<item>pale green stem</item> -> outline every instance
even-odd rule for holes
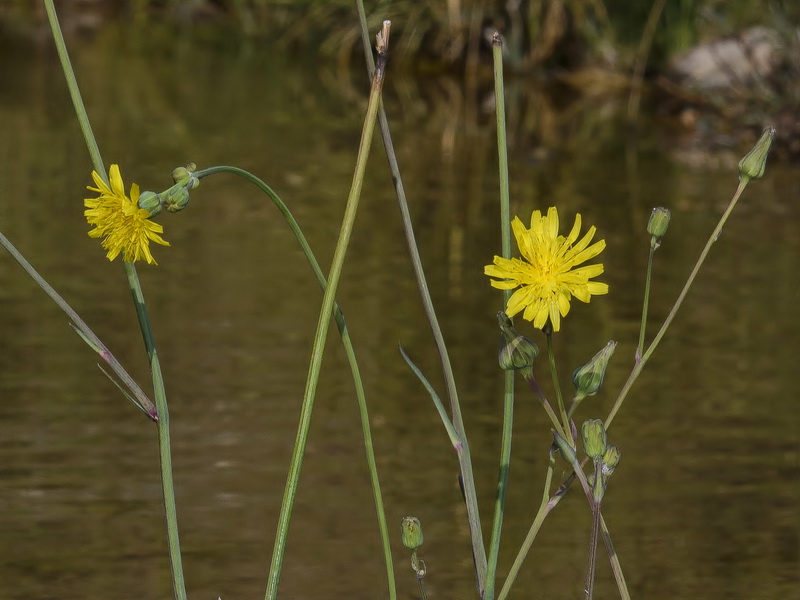
[[[559,434],[566,439],[567,439],[559,418],[555,413],[534,376],[532,374],[527,379],[531,387],[539,398],[542,405],[551,421],[552,425]]]
[[[503,422],[499,473],[491,538],[489,550],[484,600],[494,600],[496,574],[502,530],[505,502],[507,493],[511,454],[513,426],[514,391],[514,370],[505,370],[504,377]],[[499,33],[495,32],[492,39],[494,73],[500,196],[501,249],[504,258],[511,258],[509,186],[503,72],[503,45]],[[506,306],[511,294],[511,290],[503,290],[503,305]]]
[[[396,193],[410,257],[420,293],[424,311],[428,320],[439,356],[451,411],[453,425],[462,443],[458,458],[471,537],[479,595],[483,595],[486,577],[487,562],[481,525],[470,451],[462,416],[452,367],[442,332],[436,316],[416,242],[408,205],[385,111],[382,104],[379,111],[379,125]],[[362,0],[356,1],[368,70],[371,78],[374,68],[374,64],[366,22],[366,17]]]
[[[299,424],[280,512],[276,536],[265,596],[266,600],[276,600],[292,512],[309,431],[324,349],[337,290],[358,207],[368,157],[374,130],[382,86],[385,62],[385,52],[378,56],[383,63],[375,70],[352,183],[342,224],[321,306],[301,411]]]
[[[169,429],[169,418],[163,381],[142,292],[135,266],[131,263],[123,262],[133,297],[137,315],[149,357],[157,412],[159,417],[157,424],[158,428],[160,463],[170,561],[174,595],[177,600],[186,600],[187,596],[185,586],[179,540],[172,471]],[[94,136],[90,124],[60,28],[52,0],[45,0],[45,6],[59,57],[77,117],[84,135],[94,168],[108,185],[107,174]]]
[[[749,178],[744,177],[740,181],[736,191],[729,204],[709,238],[686,282],[675,303],[658,332],[642,356],[641,360],[636,363],[618,396],[604,424],[607,431],[632,386],[640,374],[643,368],[655,350],[674,319],[710,250],[720,234],[726,222],[736,205],[742,193],[749,182]]]
[[[644,346],[650,292],[652,277],[652,270],[654,254],[657,247],[655,238],[651,236],[651,242],[650,246],[646,276],[642,315],[638,344],[635,354],[635,360],[638,362],[641,358]]]
[[[334,302],[333,313],[351,371],[355,387],[368,466],[386,565],[390,600],[396,599],[396,588],[388,529],[378,475],[368,411],[363,384],[356,356],[344,316],[338,304]],[[298,223],[287,206],[273,189],[261,179],[242,169],[230,166],[215,166],[193,172],[193,176],[199,179],[218,173],[231,173],[242,177],[256,186],[270,198],[284,218],[299,244],[319,284],[324,290],[327,285],[325,276]]]

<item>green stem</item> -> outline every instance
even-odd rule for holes
[[[389,534],[378,474],[371,431],[369,416],[362,378],[353,346],[343,313],[338,304],[334,302],[333,313],[351,371],[355,387],[368,466],[386,565],[390,600],[395,600],[397,596]],[[273,189],[261,179],[247,171],[233,166],[215,166],[193,172],[193,175],[199,179],[215,174],[228,173],[240,176],[256,186],[271,199],[284,218],[299,244],[318,282],[324,291],[327,285],[327,280],[313,252],[298,223],[287,206]]]
[[[553,337],[552,328],[548,326],[546,329],[546,336],[548,352],[548,360],[551,376],[556,394],[559,411],[562,425],[565,436],[564,436],[571,446],[575,447],[575,442],[572,436],[572,429],[570,425],[570,421],[566,411],[559,381],[555,358],[553,343]]]
[[[745,177],[740,180],[738,187],[717,225],[711,234],[684,286],[670,312],[656,335],[642,356],[640,361],[636,363],[618,396],[604,424],[607,431],[632,386],[640,374],[643,368],[655,350],[674,319],[709,252],[722,230],[726,222],[736,205],[750,178]]]
[[[512,442],[514,398],[514,370],[505,370],[504,375],[503,418],[499,475],[498,480],[491,540],[489,550],[484,600],[493,600],[506,496],[508,485]],[[500,195],[501,248],[503,257],[511,258],[509,186],[503,72],[503,44],[499,33],[495,32],[492,38],[492,45],[494,72]],[[504,307],[508,302],[511,294],[511,290],[504,290]]]
[[[185,600],[186,596],[180,547],[171,456],[171,444],[169,426],[169,412],[163,378],[150,322],[140,282],[133,263],[123,262],[144,342],[148,355],[153,384],[155,401],[159,416],[158,425],[159,453],[169,552],[176,598]]]
[[[552,425],[559,434],[566,439],[567,439],[559,418],[555,413],[534,376],[531,374],[527,380],[530,386],[535,392],[539,398],[542,405],[551,421]]]
[[[44,0],[45,7],[53,37],[77,118],[81,129],[95,170],[105,179],[107,178],[105,168],[100,153],[82,98],[66,47],[56,12],[53,0]]]
[[[611,566],[620,594],[621,600],[631,600],[619,559],[612,542],[608,528],[603,516],[600,514],[600,527],[604,542],[608,553]]]
[[[265,597],[268,600],[276,600],[289,527],[307,440],[322,361],[324,348],[334,304],[334,300],[359,203],[366,166],[374,130],[384,74],[385,50],[379,54],[379,65],[373,78],[367,111],[361,137],[354,175],[342,224],[324,294],[314,341],[298,429],[280,513]]]
[[[150,361],[151,373],[154,389],[155,402],[159,418],[157,423],[159,440],[160,463],[170,561],[174,595],[177,600],[186,600],[187,596],[185,586],[179,540],[171,460],[169,428],[169,418],[163,381],[150,325],[138,276],[134,264],[123,261],[133,297],[137,314]],[[107,176],[71,64],[52,0],[45,0],[45,6],[58,53],[77,117],[84,135],[94,168],[108,184]]]
[[[424,271],[416,242],[408,205],[385,111],[381,104],[378,117],[380,129],[396,193],[410,257],[420,293],[423,307],[438,351],[452,416],[452,423],[462,443],[458,458],[471,537],[479,595],[483,595],[486,577],[487,562],[478,507],[477,495],[472,466],[471,455],[462,416],[452,367],[442,332],[435,311],[426,280]],[[371,78],[374,68],[372,54],[366,24],[366,17],[362,0],[356,1],[368,70]]]
[[[505,600],[510,590],[535,539],[546,517],[560,501],[563,497],[565,490],[550,497],[549,491],[552,480],[555,463],[555,454],[551,449],[545,480],[542,501],[533,522],[513,563],[498,595],[496,600]]]
[[[584,590],[586,600],[592,600],[596,568],[597,543],[599,534],[601,515],[601,503],[593,497],[590,501],[592,516],[587,572]],[[596,480],[601,477],[601,461],[595,461],[595,469],[594,473]]]
[[[645,335],[650,293],[652,274],[652,269],[654,254],[657,247],[656,245],[655,238],[651,238],[651,243],[649,253],[644,295],[643,306],[638,345],[635,354],[635,360],[638,362],[641,358],[644,346]]]

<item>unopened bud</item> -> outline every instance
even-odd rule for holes
[[[621,453],[617,447],[613,445],[609,445],[606,450],[602,458],[602,468],[603,474],[607,476],[612,474],[620,461]]]
[[[775,128],[770,126],[765,129],[760,138],[747,155],[742,158],[738,165],[740,179],[755,179],[759,178],[764,174],[767,157],[775,134]]]
[[[151,191],[144,191],[140,193],[138,203],[139,208],[146,210],[150,213],[150,216],[154,216],[160,213],[162,209],[161,201],[159,195]]]
[[[653,209],[647,227],[647,231],[653,238],[653,242],[656,246],[665,234],[668,228],[670,222],[671,214],[669,210],[663,207],[658,207]]]
[[[527,338],[519,334],[512,324],[510,320],[504,312],[500,311],[497,316],[503,338],[500,349],[498,359],[501,368],[505,370],[517,370],[530,368],[533,364],[536,357],[538,356],[539,350],[536,344]]]
[[[185,208],[189,201],[189,190],[181,184],[177,184],[160,194],[163,204],[169,212],[179,212]]]
[[[615,350],[617,343],[612,340],[607,343],[589,362],[575,370],[573,374],[573,380],[576,390],[576,400],[580,402],[584,397],[596,394],[602,386],[605,374],[609,361]]]
[[[556,445],[564,458],[570,465],[574,466],[578,464],[575,450],[566,439],[565,439],[554,430],[551,430],[553,434]]]
[[[607,440],[606,433],[603,421],[596,419],[584,421],[582,428],[582,437],[586,454],[593,460],[598,460],[602,458],[607,449]]]
[[[424,539],[420,521],[415,517],[406,517],[402,519],[401,528],[401,536],[403,544],[409,549],[413,551],[422,545]]]

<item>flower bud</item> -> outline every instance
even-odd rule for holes
[[[189,190],[181,184],[177,184],[160,194],[162,202],[168,211],[173,213],[178,212],[184,209],[188,203],[189,199]]]
[[[740,179],[755,179],[759,178],[764,174],[766,161],[775,133],[775,128],[770,126],[765,129],[760,138],[747,155],[742,158],[738,165]]]
[[[658,241],[665,235],[670,222],[671,214],[669,210],[663,207],[658,207],[653,209],[647,227],[647,232]]]
[[[162,209],[161,199],[160,199],[159,195],[151,191],[144,191],[140,193],[138,203],[139,208],[146,210],[150,213],[150,216],[154,216],[160,213]]]
[[[618,464],[621,457],[621,453],[617,447],[613,445],[609,445],[606,450],[602,458],[602,470],[604,475],[608,476],[612,474]]]
[[[607,343],[605,347],[598,352],[589,362],[575,370],[573,374],[573,380],[576,390],[576,401],[581,401],[584,397],[596,394],[603,384],[604,377],[609,361],[615,350],[617,343],[612,340]]]
[[[172,176],[174,183],[183,185],[189,189],[193,189],[199,185],[199,181],[193,174],[196,169],[196,164],[190,163],[184,167],[178,167],[172,171]]]
[[[409,549],[414,551],[423,544],[423,533],[419,519],[415,517],[406,517],[402,519],[401,528],[401,536],[403,544]]]
[[[519,334],[513,326],[510,320],[503,311],[500,311],[497,316],[503,338],[498,358],[500,367],[505,370],[517,370],[529,368],[533,365],[535,358],[538,356],[539,350],[536,344],[527,338]]]
[[[565,439],[554,430],[551,430],[553,434],[556,445],[569,464],[573,466],[577,465],[577,458],[575,450],[566,439]]]
[[[606,433],[603,421],[596,419],[584,421],[582,428],[582,437],[586,454],[593,460],[598,460],[602,458],[607,449],[607,440]]]

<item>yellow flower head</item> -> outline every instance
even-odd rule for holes
[[[589,280],[603,273],[603,264],[577,266],[597,256],[605,247],[605,240],[600,240],[589,246],[596,231],[592,226],[578,242],[582,218],[577,213],[572,231],[565,237],[558,234],[559,224],[557,209],[551,206],[544,218],[538,210],[532,213],[530,229],[526,228],[517,216],[512,220],[512,227],[522,258],[507,259],[495,255],[493,264],[485,267],[484,274],[498,279],[491,280],[491,285],[497,289],[509,290],[520,287],[510,296],[505,313],[510,317],[524,310],[523,318],[534,323],[534,327],[541,328],[550,320],[554,331],[559,331],[561,318],[569,313],[571,297],[588,303],[592,295],[600,295],[608,293],[608,284]]]
[[[166,246],[170,244],[159,236],[163,231],[163,226],[150,220],[151,214],[138,206],[139,196],[139,187],[135,183],[131,186],[130,197],[126,196],[118,165],[112,164],[109,172],[110,188],[96,171],[91,172],[96,187],[87,186],[88,190],[99,193],[98,197],[83,200],[87,209],[84,213],[88,223],[96,227],[87,233],[92,238],[103,238],[102,245],[107,251],[107,257],[111,262],[122,252],[124,261],[133,262],[144,259],[149,264],[157,264],[150,251],[149,246],[150,241]]]

